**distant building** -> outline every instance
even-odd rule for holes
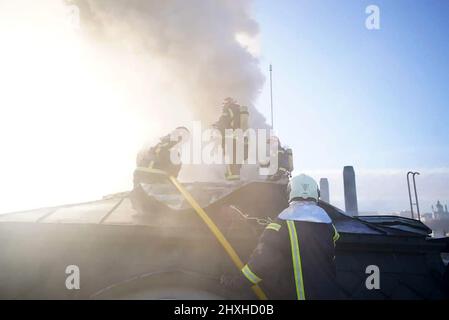
[[[403,210],[405,211],[400,211],[399,214],[399,216],[407,218],[411,218],[411,211],[409,210]]]
[[[358,206],[357,199],[356,184],[354,168],[351,166],[345,166],[343,172],[344,191],[345,205],[345,209],[346,213],[352,216],[358,216]]]
[[[421,215],[421,221],[424,222],[428,221],[433,219],[433,213],[424,213],[422,214]]]
[[[330,203],[330,202],[329,183],[327,178],[321,178],[320,181],[320,199],[328,203]]]
[[[439,200],[438,200],[435,206],[432,205],[432,209],[434,217],[434,219],[438,220],[441,219],[447,219],[449,218],[449,214],[447,206],[447,203],[443,208],[443,206]]]

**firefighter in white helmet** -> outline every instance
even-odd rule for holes
[[[288,186],[289,192],[289,207],[280,213],[277,220],[267,226],[260,239],[247,264],[242,268],[243,280],[235,280],[227,281],[241,284],[244,280],[250,285],[259,284],[270,299],[336,299],[341,298],[335,279],[336,274],[334,261],[335,245],[339,235],[327,213],[318,205],[319,193],[318,186],[314,179],[306,175],[302,174],[292,178]]]

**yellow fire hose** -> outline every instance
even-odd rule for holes
[[[219,242],[223,247],[239,271],[244,267],[243,263],[236,252],[213,221],[212,221],[208,215],[201,207],[191,195],[179,182],[175,177],[171,176],[169,178],[173,184],[189,203],[192,207],[206,224]],[[261,288],[257,284],[251,287],[251,288],[257,297],[261,300],[267,300],[267,297]]]

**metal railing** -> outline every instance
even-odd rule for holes
[[[420,213],[418,197],[417,193],[415,176],[421,174],[418,172],[414,172],[411,171],[407,172],[407,182],[409,197],[410,207],[411,211],[411,215],[412,219],[416,219],[414,217],[414,213],[413,206],[416,205],[418,219],[420,222]],[[412,200],[412,197],[410,185],[410,178],[409,180],[410,175],[412,175],[413,185],[414,191],[415,201],[413,204]]]

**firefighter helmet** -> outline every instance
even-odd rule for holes
[[[299,175],[292,178],[288,185],[289,195],[289,203],[293,200],[300,199],[306,200],[311,199],[318,201],[319,197],[319,190],[318,185],[315,180],[311,177],[304,174]]]

